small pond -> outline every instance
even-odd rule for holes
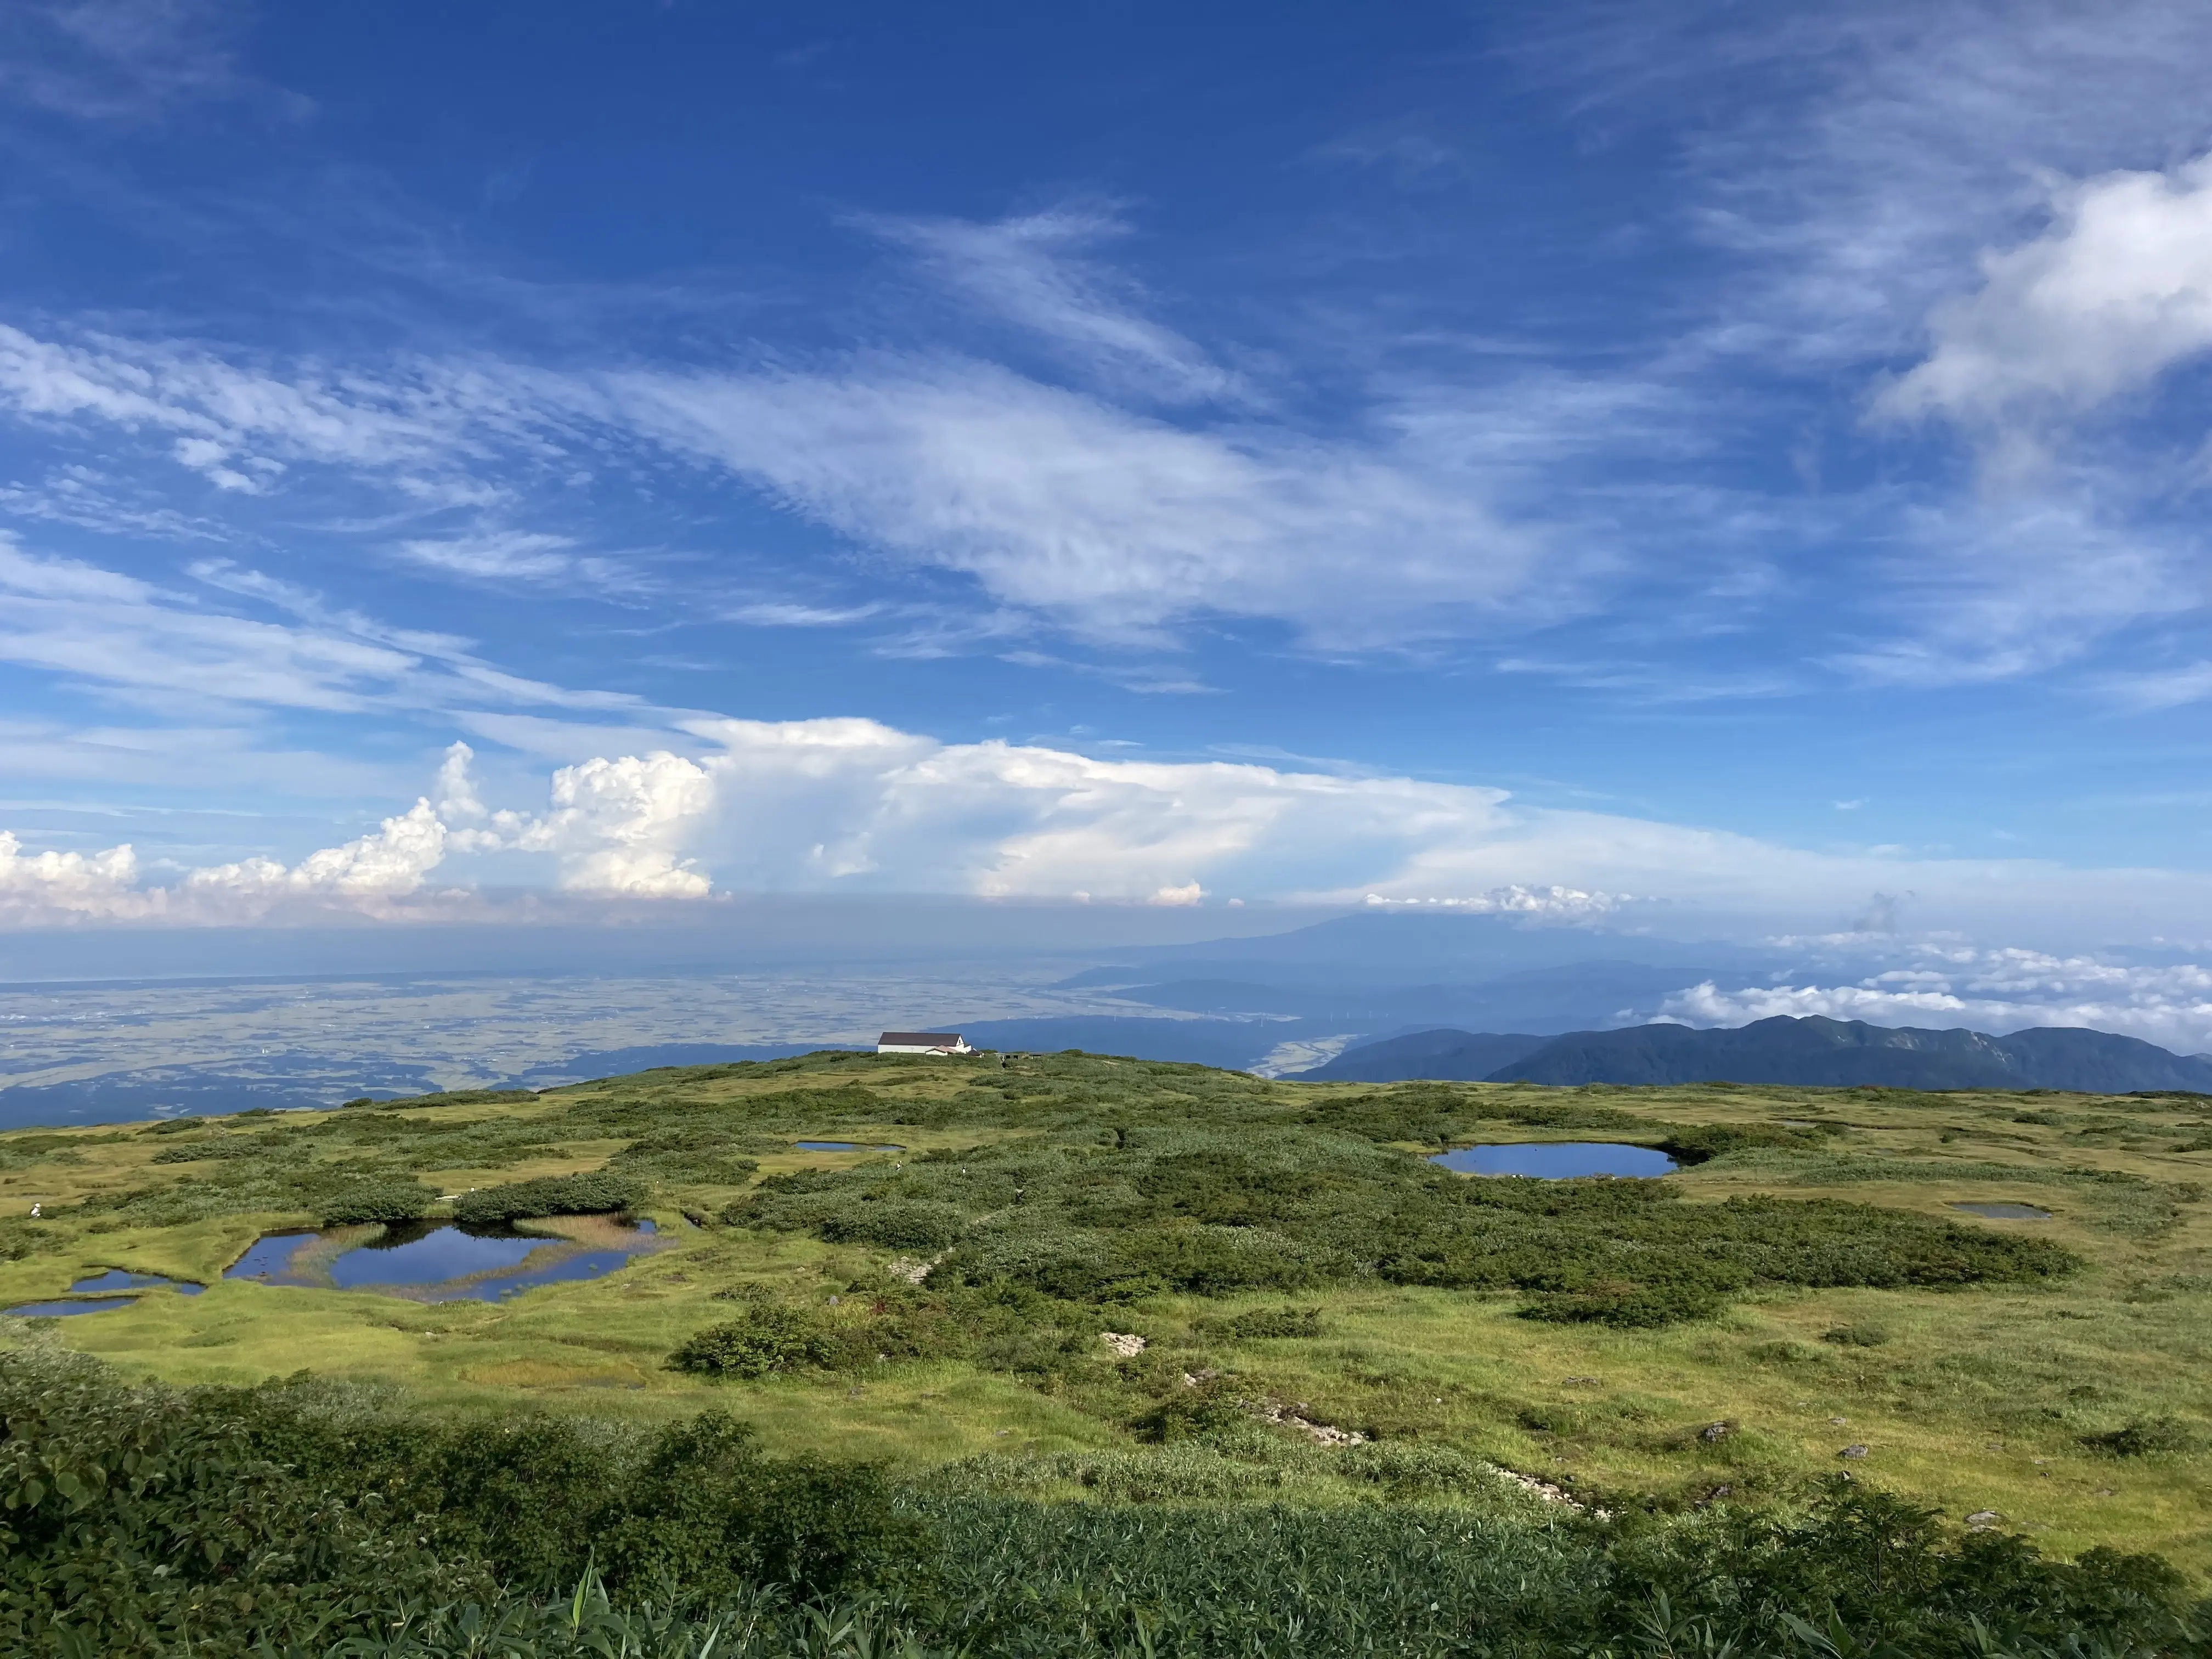
[[[200,1295],[206,1287],[200,1284],[175,1280],[161,1275],[133,1273],[120,1269],[110,1269],[105,1273],[76,1281],[70,1287],[71,1293],[96,1295],[113,1292],[170,1287],[186,1296]]]
[[[1954,1202],[1947,1206],[1985,1218],[2042,1221],[2052,1218],[2052,1212],[2037,1206],[2020,1202]]]
[[[1670,1156],[1654,1148],[1627,1144],[1569,1142],[1480,1145],[1431,1156],[1428,1161],[1455,1171],[1490,1176],[1512,1176],[1548,1179],[1568,1179],[1589,1176],[1647,1177],[1662,1176],[1680,1167]]]
[[[226,1273],[224,1277],[275,1285],[370,1291],[429,1303],[467,1299],[497,1301],[541,1285],[597,1278],[663,1244],[652,1222],[602,1215],[553,1218],[528,1224],[529,1230],[462,1227],[455,1224],[432,1222],[348,1226],[264,1235]]]
[[[9,1316],[21,1317],[52,1317],[97,1312],[135,1305],[136,1297],[111,1297],[94,1300],[58,1300],[25,1304],[7,1308],[3,1311]]]
[[[797,1149],[808,1151],[840,1152],[872,1151],[880,1152],[902,1151],[902,1147],[895,1146],[866,1146],[860,1143],[838,1140],[800,1140],[793,1143]]]

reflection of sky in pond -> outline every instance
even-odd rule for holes
[[[284,1271],[295,1250],[315,1239],[319,1235],[305,1231],[269,1233],[258,1239],[234,1264],[224,1272],[226,1279],[245,1279],[279,1274]]]
[[[543,1237],[486,1237],[465,1233],[455,1226],[444,1224],[410,1239],[396,1240],[392,1232],[338,1256],[329,1269],[333,1282],[343,1290],[365,1285],[434,1285],[487,1270],[517,1266],[532,1251],[552,1242]]]
[[[122,1297],[93,1301],[55,1301],[26,1304],[5,1309],[5,1312],[11,1316],[21,1317],[60,1316],[97,1312],[135,1305],[136,1298]]]
[[[1960,1202],[1952,1204],[1948,1206],[1986,1218],[2002,1219],[2045,1220],[2051,1218],[2051,1212],[2026,1203],[2001,1202]]]
[[[371,1291],[419,1286],[428,1301],[497,1300],[536,1285],[593,1278],[620,1267],[652,1239],[655,1229],[649,1220],[619,1231],[636,1243],[629,1248],[592,1249],[560,1235],[465,1231],[453,1224],[413,1224],[393,1227],[337,1255],[326,1264],[295,1262],[325,1238],[321,1233],[297,1232],[266,1235],[250,1248],[224,1276]]]
[[[904,1150],[897,1146],[878,1146],[864,1148],[860,1143],[836,1140],[801,1140],[793,1143],[799,1150],[842,1152],[868,1150],[878,1152],[887,1152]]]
[[[1644,1177],[1662,1176],[1678,1167],[1673,1158],[1654,1148],[1624,1144],[1571,1142],[1488,1145],[1462,1148],[1431,1157],[1428,1161],[1462,1173],[1561,1179],[1597,1176]]]
[[[73,1292],[94,1293],[171,1286],[185,1295],[198,1295],[205,1289],[205,1285],[171,1279],[161,1275],[135,1273],[119,1269],[110,1269],[103,1273],[76,1281],[70,1287]]]

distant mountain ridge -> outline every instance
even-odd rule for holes
[[[2145,1041],[2082,1028],[2034,1028],[2000,1036],[1964,1029],[1888,1028],[1818,1016],[1778,1016],[1739,1028],[1705,1030],[1674,1024],[1650,1024],[1547,1037],[1442,1030],[1413,1033],[1348,1049],[1324,1066],[1297,1074],[1300,1080],[1401,1081],[1422,1077],[1443,1080],[1657,1085],[1716,1081],[1807,1086],[1876,1086],[1935,1091],[2048,1089],[2112,1094],[2168,1090],[2212,1093],[2212,1056],[2177,1054]]]

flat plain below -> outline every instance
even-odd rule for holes
[[[74,1282],[116,1268],[205,1285],[199,1296],[155,1288],[117,1311],[0,1322],[0,1346],[66,1345],[125,1374],[182,1384],[252,1384],[308,1371],[428,1410],[483,1414],[526,1409],[658,1423],[720,1407],[756,1425],[771,1449],[883,1460],[905,1476],[1060,1498],[1378,1503],[1489,1467],[1534,1478],[1589,1507],[1783,1501],[1840,1470],[2070,1556],[2096,1545],[2159,1552],[2194,1574],[2211,1573],[2212,1100],[1747,1087],[1547,1090],[1517,1085],[1304,1085],[1083,1054],[936,1060],[828,1054],[760,1064],[665,1070],[549,1091],[0,1136],[0,1297],[9,1305],[64,1297]],[[1427,1153],[1471,1142],[1611,1139],[1711,1149],[1660,1183],[1691,1210],[1741,1199],[1868,1206],[1978,1237],[2032,1237],[2068,1254],[2064,1271],[1950,1286],[1749,1283],[1671,1323],[1542,1316],[1527,1286],[1416,1282],[1327,1258],[1271,1282],[1154,1275],[1089,1292],[1025,1287],[989,1305],[1054,1339],[927,1342],[858,1364],[800,1364],[752,1378],[696,1375],[669,1363],[686,1339],[768,1299],[849,1334],[893,1297],[913,1315],[1010,1211],[903,1195],[909,1176],[959,1176],[1047,1153],[1098,1170],[1149,1134],[1220,1171],[1207,1212],[1154,1217],[1154,1242],[1291,1224],[1220,1216],[1239,1181],[1287,1193],[1307,1147],[1402,1161],[1417,1182]],[[222,1275],[264,1231],[319,1224],[319,1194],[404,1176],[443,1194],[605,1167],[632,1171],[666,1246],[598,1279],[542,1286],[502,1302],[440,1302],[227,1280]],[[950,1244],[899,1246],[840,1216],[939,1215]],[[1982,1219],[1960,1203],[2028,1203],[2049,1220]],[[833,1206],[820,1225],[791,1220],[799,1200]],[[896,1151],[803,1152],[799,1138]],[[1143,1335],[1144,1353],[1117,1353],[1104,1334]],[[994,1295],[981,1267],[958,1295]],[[936,1310],[957,1328],[970,1301]]]

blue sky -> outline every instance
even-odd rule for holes
[[[1186,907],[1382,903],[1673,921],[1747,937],[1890,928],[1970,947],[2189,952],[2212,932],[2205,843],[2207,356],[2212,350],[2212,15],[2175,5],[1642,6],[392,4],[358,9],[143,0],[22,0],[0,24],[0,911],[13,926],[514,915],[518,888],[619,908],[749,892],[907,892]]]

